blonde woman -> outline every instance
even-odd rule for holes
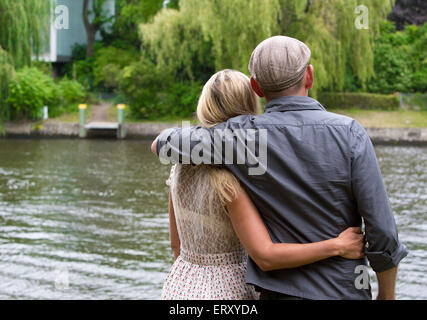
[[[254,288],[245,282],[247,253],[263,271],[287,268],[293,268],[335,256],[340,256],[351,259],[363,258],[363,236],[358,228],[348,228],[336,238],[315,243],[299,244],[273,243],[257,210],[246,192],[240,185],[239,181],[226,169],[205,165],[194,166],[190,165],[177,165],[172,168],[170,177],[167,182],[170,187],[170,196],[169,205],[171,246],[176,260],[168,275],[163,288],[162,299],[258,299],[258,294]],[[231,70],[224,70],[215,74],[205,85],[198,104],[197,115],[202,125],[212,127],[233,117],[246,114],[258,114],[258,101],[251,87],[249,78],[240,72]]]

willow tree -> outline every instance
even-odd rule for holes
[[[205,46],[205,40],[197,25],[193,21],[190,15],[185,10],[165,9],[159,12],[154,18],[153,23],[142,24],[140,27],[140,32],[142,36],[143,46],[143,55],[147,58],[154,58],[157,67],[174,76],[179,72],[184,73],[189,80],[195,80],[194,71],[194,65],[200,65],[204,60],[203,49]]]
[[[312,52],[312,58],[311,62],[314,66],[316,75],[316,84],[315,89],[323,89],[327,88],[331,90],[340,91],[344,90],[345,78],[349,74],[358,81],[364,88],[369,78],[373,76],[373,55],[374,37],[378,33],[381,22],[391,10],[391,0],[335,0],[331,1],[311,0],[281,0],[282,14],[279,24],[281,33],[295,37],[305,42],[310,48]]]
[[[190,79],[194,78],[194,63],[201,67],[212,62],[214,69],[231,68],[247,71],[248,60],[252,51],[256,44],[273,33],[275,26],[277,26],[278,0],[250,1],[249,6],[247,0],[219,0],[215,1],[203,0],[181,0],[179,4],[179,10],[169,9],[162,10],[156,15],[151,23],[141,25],[140,30],[144,48],[154,55],[157,63],[160,67],[164,66],[175,71],[179,69],[185,70]]]
[[[4,103],[7,98],[9,91],[9,85],[10,81],[14,78],[15,72],[12,62],[12,59],[8,53],[0,47],[0,121],[3,118],[9,118],[10,115],[5,103]]]
[[[0,112],[0,116],[4,117],[7,113],[5,100],[6,100],[9,83],[14,74],[14,68],[19,68],[31,64],[32,57],[36,57],[42,52],[47,44],[50,7],[50,1],[42,0],[1,0],[0,3]]]
[[[51,6],[50,1],[42,0],[0,0],[0,46],[5,50],[13,57],[14,65],[18,68],[30,64],[33,56],[38,56],[44,50],[49,34],[49,15]]]
[[[216,69],[231,68],[247,71],[248,62],[253,50],[259,42],[272,35],[278,32],[277,20],[279,16],[280,8],[278,0],[266,0],[260,1],[254,0],[250,1],[246,0],[218,0],[214,1],[208,0],[188,0],[180,2],[181,9],[200,27],[205,39],[212,41]]]
[[[385,18],[391,9],[391,0],[364,0],[362,8],[360,0],[232,0],[181,0],[179,10],[161,10],[150,24],[142,24],[140,28],[145,54],[154,56],[159,66],[165,66],[172,70],[184,67],[188,70],[192,70],[197,56],[201,54],[199,49],[208,43],[211,47],[213,63],[216,69],[233,68],[248,73],[247,65],[252,51],[258,43],[268,37],[279,34],[295,37],[305,42],[312,49],[312,61],[316,74],[316,89],[330,89],[340,91],[344,89],[345,78],[349,72],[363,87],[373,74],[373,40],[381,19]],[[356,22],[362,20],[363,26],[358,26]]]

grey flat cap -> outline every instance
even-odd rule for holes
[[[263,41],[256,47],[252,54],[249,65],[249,71],[258,83],[264,92],[276,92],[285,90],[297,84],[303,78],[311,57],[311,51],[304,43],[296,39],[284,36],[274,36]]]

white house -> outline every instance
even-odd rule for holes
[[[86,31],[83,20],[83,0],[50,0],[56,4],[52,8],[50,27],[50,39],[49,50],[41,58],[45,61],[51,62],[54,64],[59,64],[70,61],[73,47],[76,44],[87,44],[87,38]],[[105,11],[111,13],[111,15],[115,15],[115,0],[107,0],[104,6]],[[100,35],[98,31],[97,37],[98,41],[101,37]],[[89,8],[91,8],[91,4],[89,1]]]

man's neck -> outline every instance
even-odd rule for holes
[[[291,96],[302,96],[307,97],[308,95],[308,90],[304,89],[305,90],[301,90],[290,93],[283,94],[279,93],[276,95],[268,97],[264,97],[266,98],[266,102],[268,103],[272,100],[280,97]]]

